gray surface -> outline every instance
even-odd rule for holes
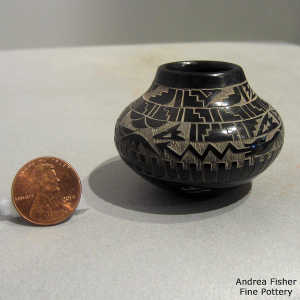
[[[195,43],[191,44],[106,47],[0,52],[0,133],[1,139],[0,204],[0,299],[171,299],[241,299],[234,284],[237,278],[261,278],[275,276],[300,280],[300,225],[299,176],[300,172],[299,145],[299,113],[300,47],[289,45],[238,43]],[[164,62],[187,58],[220,59],[239,63],[244,67],[248,80],[256,92],[278,109],[285,123],[286,141],[280,156],[270,168],[253,182],[252,190],[246,196],[247,188],[202,202],[184,199],[159,190],[134,175],[118,158],[113,142],[114,121],[125,106],[148,88],[158,65]],[[17,170],[27,161],[42,155],[54,155],[69,161],[78,171],[83,181],[83,197],[77,213],[67,222],[57,226],[41,228],[25,225],[8,206],[11,182]],[[300,299],[299,283],[294,290],[293,299]],[[236,199],[240,201],[221,208]]]
[[[207,1],[191,0],[153,0],[149,1],[143,0],[46,0],[0,0],[0,49],[27,48],[42,47],[111,44],[126,44],[164,42],[213,41],[219,40],[228,41],[258,40],[263,41],[286,41],[292,43],[300,43],[299,29],[300,25],[300,0],[250,0],[246,1],[236,0],[211,0]]]

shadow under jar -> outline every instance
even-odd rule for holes
[[[162,65],[158,69],[154,80],[147,92],[128,106],[121,114],[117,121],[115,131],[115,143],[122,159],[136,172],[148,180],[162,187],[185,191],[203,190],[232,187],[246,183],[262,172],[272,163],[279,153],[282,147],[284,139],[284,129],[282,121],[278,113],[273,107],[256,95],[249,85],[241,67],[231,63],[215,61],[181,61]]]

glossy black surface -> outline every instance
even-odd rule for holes
[[[273,107],[256,95],[246,80],[243,70],[239,65],[223,62],[201,61],[186,61],[166,64],[159,67],[154,80],[149,90],[124,110],[117,121],[115,135],[115,141],[119,152],[124,161],[139,174],[153,183],[161,186],[188,191],[198,189],[232,187],[249,181],[259,174],[271,164],[279,153],[283,143],[284,130],[281,118]]]
[[[181,62],[176,62],[165,64],[159,67],[154,80],[155,84],[177,88],[218,88],[239,83],[247,80],[241,67],[235,64],[223,62],[209,61],[179,61]]]

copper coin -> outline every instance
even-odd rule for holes
[[[17,173],[12,184],[12,200],[17,211],[23,218],[32,223],[40,225],[53,225],[62,222],[71,216],[75,210],[80,200],[81,192],[81,187],[80,178],[70,164],[56,157],[41,157],[33,160],[24,165]]]

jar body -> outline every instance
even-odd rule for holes
[[[243,77],[219,83],[211,83],[213,79],[209,79],[210,83],[205,87],[207,81],[201,79],[206,74],[203,70],[197,84],[193,82],[189,88],[188,84],[189,80],[185,76],[185,83],[180,83],[180,72],[190,71],[172,70],[168,72],[168,78],[159,77],[159,72],[149,90],[125,109],[117,120],[115,132],[115,143],[121,157],[132,169],[145,178],[152,182],[162,186],[185,190],[196,188],[223,188],[235,186],[248,182],[263,171],[272,163],[279,153],[283,144],[284,130],[281,118],[274,108],[257,96]],[[178,77],[172,87],[172,71]],[[198,78],[195,66],[190,76]]]

